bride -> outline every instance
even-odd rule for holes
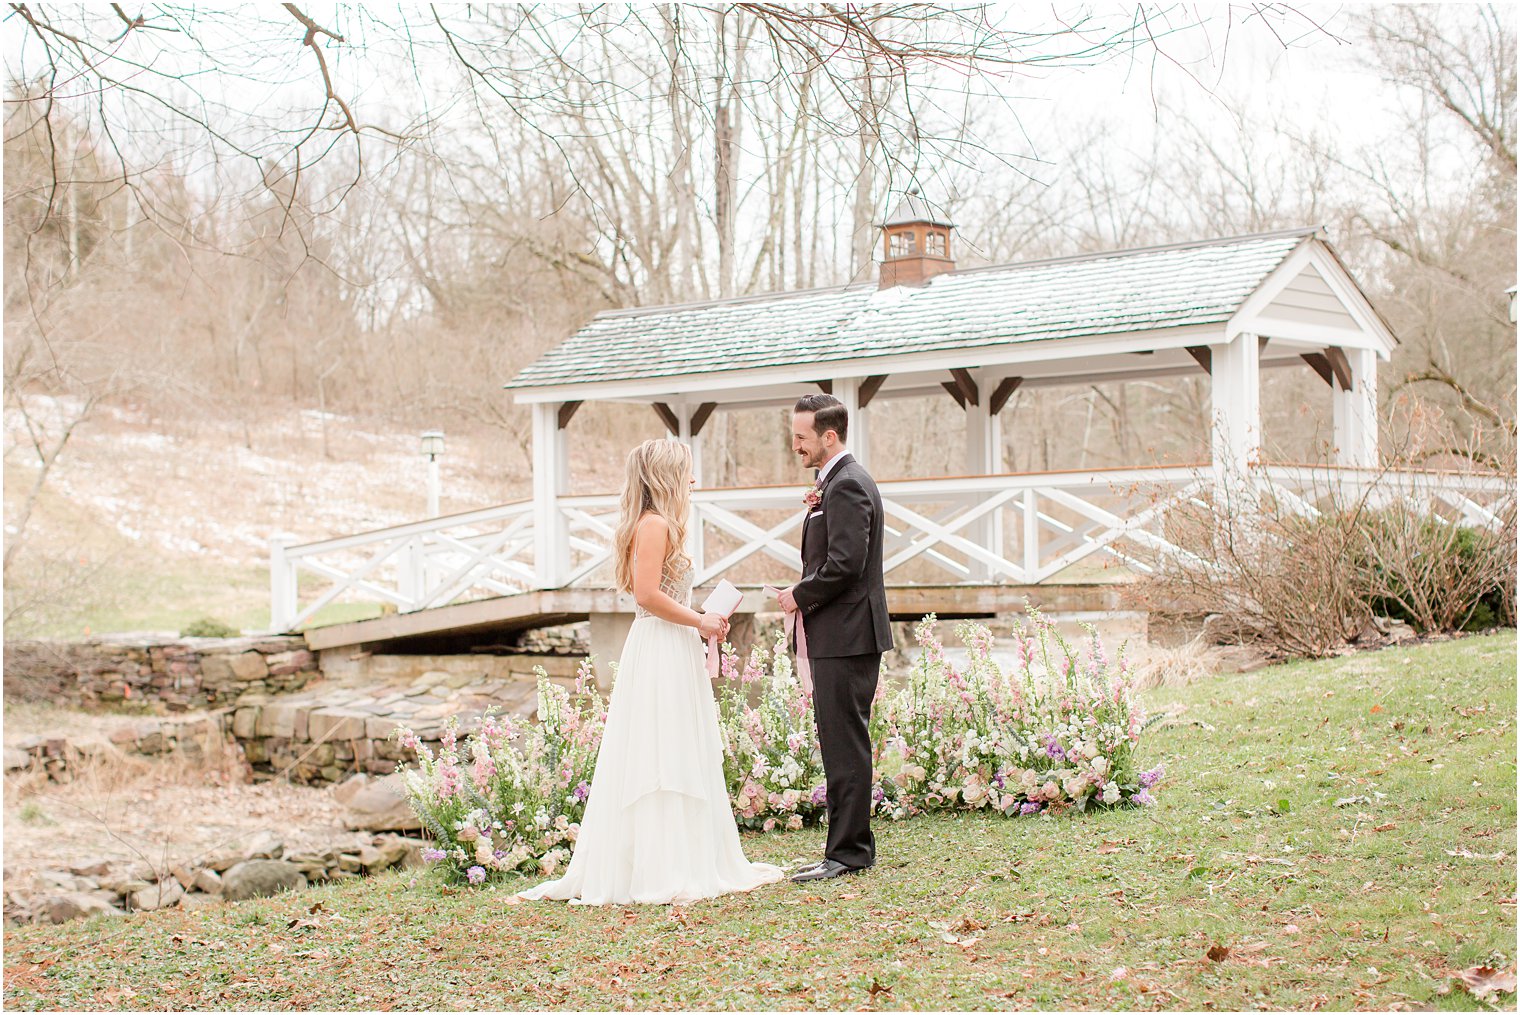
[[[617,673],[587,805],[571,861],[563,876],[518,894],[527,900],[554,899],[589,904],[685,902],[750,889],[782,878],[779,867],[746,861],[725,784],[716,707],[704,664],[702,637],[727,635],[727,620],[690,609],[692,571],[683,547],[692,485],[690,449],[683,443],[662,439],[646,441],[630,453],[614,548],[618,589],[632,593],[638,606]]]

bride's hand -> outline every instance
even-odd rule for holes
[[[721,640],[725,638],[729,627],[727,619],[717,614],[702,614],[698,629],[703,638],[716,638]]]

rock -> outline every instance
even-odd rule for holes
[[[239,901],[256,897],[270,896],[286,890],[306,888],[307,880],[297,866],[282,860],[258,859],[244,861],[228,869],[222,878],[223,886],[222,897],[229,901]]]
[[[94,862],[72,866],[68,869],[74,874],[86,877],[98,878],[108,875],[111,869],[110,861],[100,860]]]
[[[201,864],[215,872],[223,872],[245,860],[254,859],[279,859],[283,854],[283,840],[272,831],[264,830],[256,833],[232,847],[214,852],[201,861]]]
[[[344,853],[338,857],[338,867],[340,871],[352,874],[356,874],[362,869],[362,863],[357,855]]]
[[[412,860],[415,853],[417,863],[420,863],[420,848],[421,840],[409,840],[393,835],[384,835],[376,838],[374,848],[385,857],[385,866],[414,866]],[[417,842],[420,847],[414,848],[410,842]]]
[[[288,703],[277,703],[264,707],[255,724],[256,735],[290,739],[294,734],[295,717],[298,706]]]
[[[381,850],[372,846],[364,846],[359,850],[358,857],[359,864],[370,874],[388,868],[393,861]]]
[[[257,833],[243,844],[244,856],[250,859],[280,859],[283,855],[284,850],[282,838],[270,830],[263,830]]]
[[[348,805],[361,790],[371,782],[368,776],[362,774],[356,774],[340,783],[335,784],[331,790],[333,796],[340,804]]]
[[[1223,614],[1209,614],[1203,624],[1200,636],[1205,643],[1220,645],[1240,643],[1246,632],[1240,623],[1235,619]]]
[[[325,708],[310,712],[308,719],[308,735],[311,740],[320,742],[357,739],[365,737],[365,725],[368,717],[363,713],[340,708]]]
[[[130,896],[131,909],[147,911],[170,907],[178,903],[185,893],[177,880],[169,878],[134,892]]]
[[[221,895],[223,884],[221,876],[211,869],[201,869],[196,872],[191,886],[197,891],[211,895]]]
[[[257,706],[240,707],[234,714],[233,721],[233,735],[240,740],[248,740],[254,738],[258,718],[261,709]]]
[[[31,756],[25,751],[8,747],[3,750],[4,770],[8,772],[27,768],[31,762]]]
[[[228,657],[229,666],[236,680],[246,683],[251,681],[262,680],[268,676],[268,666],[263,655],[256,652],[246,652]]]
[[[70,893],[87,892],[98,890],[101,886],[96,879],[65,872],[53,870],[45,870],[38,875],[41,881],[50,886]]]
[[[128,896],[137,891],[151,886],[152,882],[145,879],[127,875],[113,875],[99,879],[101,888],[118,896]]]
[[[109,897],[103,893],[65,892],[46,896],[41,901],[35,912],[52,923],[59,924],[75,919],[100,914],[123,915],[123,911],[113,904],[114,897]]]
[[[400,775],[392,775],[376,779],[369,779],[350,795],[345,802],[347,807],[346,819],[349,828],[379,831],[402,830],[417,830],[422,828],[421,822],[407,801]]]
[[[171,869],[170,873],[183,889],[187,891],[192,889],[197,871],[193,868],[182,865],[177,865]]]
[[[198,909],[218,905],[222,900],[216,895],[195,892],[186,894],[181,897],[178,903],[180,909]]]

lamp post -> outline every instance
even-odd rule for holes
[[[439,516],[440,476],[438,460],[444,449],[444,432],[436,430],[431,430],[421,433],[421,453],[427,458],[428,466],[427,491],[427,514],[430,519]]]
[[[1512,286],[1506,290],[1508,301],[1508,315],[1510,323],[1517,323],[1517,308],[1516,304],[1517,290],[1520,286]]]

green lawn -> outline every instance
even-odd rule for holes
[[[1013,821],[979,814],[925,818],[878,827],[880,863],[869,873],[808,888],[785,884],[686,908],[571,908],[557,903],[506,905],[506,890],[451,890],[416,872],[234,906],[6,932],[4,1000],[9,1008],[424,1008],[991,1009],[1040,1007],[1165,1009],[1483,1007],[1459,989],[1443,995],[1450,971],[1484,963],[1509,967],[1515,960],[1515,637],[1508,633],[1264,670],[1149,696],[1151,706],[1181,713],[1149,735],[1143,760],[1168,765],[1158,805],[1149,810]],[[820,830],[745,839],[751,857],[785,864],[819,854]]]

